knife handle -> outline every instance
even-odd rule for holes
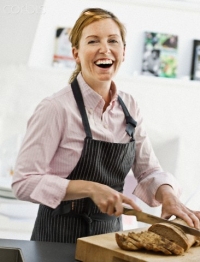
[[[137,214],[138,213],[134,212],[134,209],[130,209],[130,208],[123,207],[123,214],[126,215],[132,215],[137,216]]]

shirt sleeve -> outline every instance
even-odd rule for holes
[[[157,206],[161,204],[155,199],[155,195],[157,190],[161,185],[166,184],[170,185],[174,190],[177,196],[180,197],[181,189],[175,177],[171,174],[167,172],[163,171],[163,170],[155,154],[153,149],[149,138],[147,133],[145,129],[145,125],[138,106],[136,102],[135,107],[135,119],[137,120],[137,124],[135,132],[136,147],[136,151],[134,164],[132,169],[135,177],[138,183],[134,191],[134,194],[143,201],[150,206]]]
[[[55,174],[52,174],[49,165],[57,149],[62,135],[63,127],[62,117],[53,102],[47,99],[45,99],[39,104],[34,113],[28,122],[27,131],[17,158],[14,173],[12,187],[14,193],[18,199],[44,204],[53,208],[57,207],[65,196],[67,187],[69,182],[68,180]]]
[[[155,198],[156,192],[159,187],[164,184],[170,185],[174,190],[175,193],[177,197],[181,196],[182,189],[173,175],[167,172],[157,171],[152,173],[138,183],[134,191],[134,195],[135,195],[147,204],[153,207],[158,206],[161,204]]]

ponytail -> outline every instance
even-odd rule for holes
[[[76,64],[76,69],[75,69],[70,77],[68,82],[69,82],[70,85],[73,81],[78,75],[81,71],[81,65],[80,64]]]

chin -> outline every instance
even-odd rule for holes
[[[112,75],[110,74],[105,75],[107,74],[99,76],[98,75],[98,79],[101,81],[111,81],[114,76],[112,73]]]

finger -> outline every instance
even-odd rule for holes
[[[107,213],[107,205],[103,203],[99,204],[98,205],[99,210],[103,213]]]
[[[129,198],[124,196],[122,200],[123,203],[126,204],[130,205],[133,209],[135,209],[139,211],[143,211],[142,210],[133,200]]]
[[[199,211],[195,211],[194,213],[197,217],[200,222],[200,212]]]
[[[191,211],[189,212],[192,212],[194,215],[195,213],[195,215],[198,219],[199,221],[200,219],[200,211],[194,211],[189,209],[187,209]]]
[[[188,225],[188,226],[192,227],[196,227],[196,226],[198,223],[196,220],[197,217],[195,216],[191,213],[186,213],[180,212],[182,213],[179,213],[178,217],[184,220]]]
[[[200,225],[199,219],[196,215],[196,214],[192,212],[188,214],[188,215],[193,222],[194,227],[198,229],[199,229]]]
[[[187,208],[188,209],[184,212],[181,212],[179,217],[183,219],[189,226],[194,227],[198,229],[199,229],[200,225],[200,222],[198,216],[196,214],[200,215],[199,214],[199,212],[196,212],[191,210]]]
[[[111,205],[108,205],[106,212],[108,215],[112,215],[116,214],[117,210],[115,206]]]

